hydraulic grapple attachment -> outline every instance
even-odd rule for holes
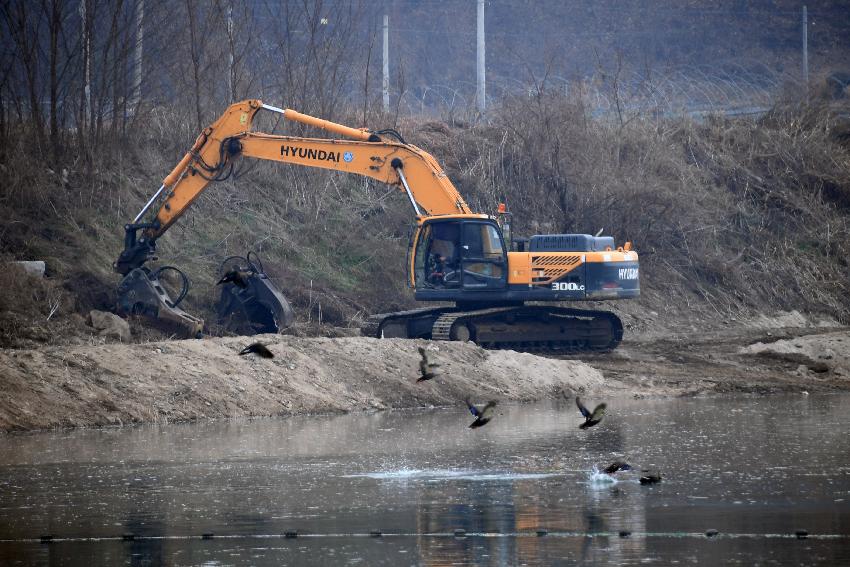
[[[241,334],[266,333],[276,333],[290,326],[294,319],[294,312],[286,299],[273,282],[264,272],[262,264],[255,254],[249,252],[247,257],[234,256],[226,259],[222,264],[220,270],[222,288],[219,302],[217,307],[218,323],[230,331]]]
[[[202,333],[204,322],[182,310],[178,306],[188,291],[189,283],[185,275],[174,267],[166,266],[152,272],[145,267],[132,269],[123,279],[117,289],[118,296],[117,305],[119,313],[125,315],[142,315],[154,319],[171,327],[182,329],[188,337],[199,337]],[[183,285],[181,291],[176,300],[173,300],[159,279],[161,273],[170,270],[174,271],[180,275]]]
[[[124,315],[141,315],[152,319],[168,327],[180,329],[186,337],[201,337],[204,321],[180,309],[179,305],[189,291],[189,281],[183,272],[172,266],[165,266],[153,271],[139,264],[153,258],[155,248],[154,241],[144,239],[136,240],[135,231],[149,225],[126,225],[128,236],[125,241],[125,249],[115,266],[116,270],[125,275],[117,290],[117,311]],[[222,274],[232,271],[239,276],[221,281],[223,285],[218,307],[218,322],[228,330],[239,334],[276,333],[290,326],[294,319],[294,312],[280,291],[264,272],[260,260],[250,251],[247,258],[236,256],[226,259],[222,266]],[[176,299],[171,297],[168,290],[160,280],[160,275],[167,271],[173,271],[181,278],[182,286]]]

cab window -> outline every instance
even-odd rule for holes
[[[460,247],[459,239],[461,232],[460,222],[455,221],[430,223],[423,228],[416,245],[414,264],[417,288],[432,288],[455,287],[460,285],[459,277]]]
[[[479,223],[468,223],[464,225],[463,254],[465,271],[490,277],[500,277],[504,274],[501,262],[503,258],[503,248],[499,234],[495,227],[489,224]]]
[[[431,244],[431,226],[425,226],[420,233],[416,245],[416,249],[414,259],[415,281],[416,287],[423,287],[423,284],[426,280],[426,262],[428,254],[428,250]]]

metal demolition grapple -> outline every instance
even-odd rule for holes
[[[145,224],[130,224],[125,226],[125,250],[115,264],[115,270],[125,275],[117,288],[117,309],[120,314],[146,316],[167,327],[179,329],[188,337],[201,337],[204,327],[204,321],[182,310],[179,306],[191,287],[188,277],[176,267],[165,266],[152,270],[142,264],[148,260],[154,259],[155,243],[143,238],[136,240],[136,231],[149,226]],[[222,270],[229,266],[244,274],[238,285],[230,283],[223,286],[217,310],[219,324],[229,331],[244,334],[278,332],[288,327],[294,319],[294,312],[281,292],[263,270],[261,260],[250,251],[246,257],[229,257],[221,265]],[[163,274],[170,271],[176,273],[181,281],[181,290],[173,299],[159,277]]]
[[[117,289],[117,311],[123,315],[140,315],[154,319],[167,326],[183,330],[187,336],[199,338],[203,331],[204,321],[187,313],[178,307],[188,292],[190,286],[188,278],[176,268],[169,266],[165,266],[153,271],[146,267],[132,269],[122,280]],[[160,280],[159,275],[168,270],[172,270],[178,273],[182,280],[182,288],[176,299],[172,299]]]
[[[294,313],[286,299],[264,272],[262,263],[255,253],[249,252],[246,257],[232,256],[222,262],[219,272],[221,276],[232,273],[240,274],[237,279],[223,284],[220,299],[217,307],[218,323],[230,331],[242,334],[265,333],[275,333],[290,326],[294,318]]]

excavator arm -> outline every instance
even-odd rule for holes
[[[226,179],[232,171],[237,158],[242,156],[351,173],[369,177],[398,188],[407,194],[417,216],[428,216],[473,213],[433,156],[415,146],[406,143],[396,134],[397,141],[387,139],[387,133],[352,128],[299,113],[290,109],[281,109],[264,104],[259,100],[246,100],[230,106],[217,121],[203,131],[193,146],[164,180],[160,188],[139,213],[131,224],[125,225],[125,248],[114,265],[116,271],[125,275],[154,256],[156,239],[180,218],[211,182]],[[347,137],[353,140],[321,139],[263,134],[249,130],[256,115],[261,109],[281,114],[285,119],[312,126]],[[140,222],[158,200],[160,204],[153,221]],[[137,239],[139,229],[143,234]]]
[[[163,322],[170,322],[188,331],[189,336],[201,334],[204,322],[179,309],[179,303],[188,291],[188,279],[178,269],[168,266],[153,270],[145,266],[146,262],[155,258],[156,242],[188,209],[211,182],[223,180],[230,176],[241,156],[351,173],[369,177],[398,188],[406,193],[419,219],[429,216],[472,213],[435,159],[425,151],[405,143],[399,134],[391,130],[374,132],[350,127],[264,104],[259,100],[246,100],[232,105],[211,125],[200,134],[191,148],[163,181],[159,189],[125,228],[124,249],[114,264],[114,270],[124,276],[118,288],[118,310],[123,313],[144,314]],[[240,287],[224,286],[219,304],[219,321],[245,316],[256,331],[273,332],[289,325],[295,316],[287,301],[261,268],[251,261],[249,255],[239,267],[249,274]],[[286,119],[328,131],[349,139],[319,139],[265,134],[250,131],[255,118],[260,110],[280,114]],[[182,276],[183,288],[176,299],[172,299],[159,277],[164,270],[173,270]],[[148,220],[144,219],[155,206],[157,212]]]

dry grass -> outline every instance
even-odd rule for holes
[[[840,134],[847,125],[847,109],[816,102],[807,106],[781,106],[759,120],[711,118],[703,122],[635,116],[623,121],[590,118],[581,100],[545,95],[508,101],[497,115],[493,126],[457,133],[451,143],[460,174],[454,176],[464,193],[485,210],[493,210],[497,201],[506,198],[516,217],[518,233],[567,232],[594,233],[602,227],[618,241],[632,240],[642,257],[642,287],[661,292],[673,303],[707,315],[727,316],[741,312],[793,309],[829,314],[848,321],[850,302],[846,293],[850,196],[850,154]]]
[[[55,334],[67,330],[69,316],[72,311],[71,299],[57,280],[32,276],[20,267],[3,259],[0,263],[0,287],[3,291],[0,295],[0,348],[18,347],[55,341]]]
[[[408,140],[434,154],[475,210],[487,211],[507,200],[519,236],[550,232],[595,232],[602,228],[619,242],[630,239],[641,254],[644,295],[640,307],[683,317],[725,317],[735,313],[795,309],[850,319],[847,212],[850,207],[850,161],[847,110],[835,104],[783,105],[759,120],[711,118],[705,121],[637,115],[620,119],[593,118],[581,99],[546,94],[509,100],[493,112],[491,124],[464,128],[407,119],[398,125]],[[160,243],[158,252],[164,262],[184,269],[194,286],[182,307],[212,322],[218,266],[225,257],[254,250],[294,305],[302,331],[323,324],[354,327],[368,313],[413,306],[405,281],[405,250],[413,218],[403,194],[356,177],[270,163],[245,164],[238,177],[211,187]],[[65,292],[60,321],[93,308],[108,309],[118,277],[110,268],[122,245],[122,226],[140,208],[194,137],[189,119],[163,109],[127,145],[117,145],[86,166],[70,155],[44,166],[21,131],[0,157],[0,214],[11,220],[0,229],[0,252],[12,258],[45,259],[55,283],[23,284],[20,276],[7,274],[11,307],[4,307],[3,343],[11,345],[21,319],[44,319],[49,290]]]

